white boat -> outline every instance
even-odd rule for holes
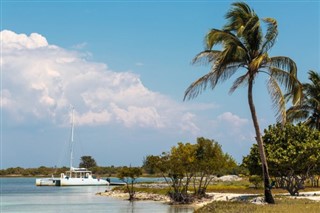
[[[92,172],[88,170],[85,168],[74,168],[72,167],[69,172],[68,170],[65,175],[63,172],[61,175],[60,182],[60,186],[80,186],[99,185],[109,185],[109,181],[105,180],[106,179],[95,178],[92,176]]]
[[[104,185],[108,185],[110,184],[110,180],[106,179],[94,178],[91,171],[90,171],[85,168],[74,168],[72,164],[73,164],[73,156],[74,134],[74,109],[72,109],[72,118],[71,135],[71,139],[70,166],[70,170],[65,173],[61,173],[60,178],[42,178],[36,179],[36,185],[39,186],[85,186]]]

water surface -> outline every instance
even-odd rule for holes
[[[39,187],[35,186],[35,178],[0,178],[1,195],[0,202],[0,213],[19,213],[24,212],[41,213],[46,212],[50,213],[63,212],[73,213],[86,212],[139,213],[148,213],[152,212],[159,213],[189,213],[194,211],[191,207],[182,207],[172,206],[158,202],[150,201],[140,201],[130,202],[125,200],[114,198],[96,195],[97,192],[102,192],[106,190],[106,186],[59,187],[45,186]]]

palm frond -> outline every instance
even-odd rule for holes
[[[303,95],[302,100],[300,105],[293,106],[288,109],[287,112],[287,117],[291,122],[298,121],[304,121],[305,124],[312,128],[316,128],[316,129],[320,130],[320,75],[315,72],[311,71],[307,74],[309,74],[309,79],[312,83],[305,83],[302,85],[303,91]],[[289,97],[293,96],[291,94],[287,94],[288,98]]]
[[[291,59],[287,57],[281,56],[277,56],[279,57],[271,57],[267,63],[266,64],[267,68],[269,68],[270,74],[276,78],[284,87],[285,85],[285,89],[291,93],[292,93],[292,100],[294,105],[299,103],[298,102],[302,99],[303,95],[302,90],[302,85],[298,79],[297,76],[297,68],[295,62]]]
[[[241,34],[241,29],[250,18],[252,16],[253,12],[249,6],[246,3],[242,2],[236,2],[232,4],[233,7],[226,13],[225,17],[228,21],[228,23],[222,28],[228,31],[233,31],[239,33],[237,34]]]
[[[258,51],[262,42],[262,31],[260,25],[259,17],[256,14],[249,19],[245,25],[242,34],[240,35],[241,41],[242,39],[244,44],[245,42],[246,48],[252,50],[250,51],[257,52]]]
[[[320,130],[320,128],[319,117],[308,117],[308,118],[304,123],[308,126],[312,128]]]
[[[320,73],[318,73],[312,70],[311,69],[308,73],[309,77],[308,77],[311,82],[316,85],[320,85]]]
[[[203,91],[207,88],[207,84],[208,84],[210,78],[214,78],[214,76],[215,76],[213,72],[210,72],[208,73],[192,83],[186,90],[184,96],[183,100],[189,99],[189,100],[194,98],[196,97]]]
[[[218,44],[229,44],[233,43],[238,46],[238,47],[243,49],[246,50],[246,48],[236,36],[230,32],[216,29],[211,29],[207,34],[205,39],[206,43],[206,49],[209,50],[213,48],[213,46],[217,45]]]
[[[218,82],[222,82],[230,78],[238,68],[245,65],[246,63],[247,58],[246,52],[243,51],[242,48],[238,48],[233,42],[232,44],[228,44],[223,50],[221,53],[220,57],[216,60],[214,64],[214,68],[216,71],[217,79],[216,77],[216,82],[213,82],[213,84],[217,84]]]
[[[184,98],[183,100],[189,99],[189,100],[194,98],[196,97],[206,89],[209,84],[211,86],[209,87],[213,90],[217,84],[223,82],[231,77],[237,70],[241,65],[240,63],[230,63],[221,70],[216,70],[218,69],[214,66],[213,65],[212,71],[203,76],[194,82],[189,86],[185,92]]]
[[[196,55],[192,61],[192,64],[198,63],[201,64],[206,65],[206,64],[214,62],[219,56],[221,53],[221,51],[215,50],[205,50]]]
[[[296,109],[298,110],[293,110],[287,111],[287,121],[292,123],[293,122],[300,122],[305,120],[308,119],[309,115],[308,111],[304,111],[300,110]]]
[[[293,60],[288,57],[282,56],[279,56],[275,57],[271,57],[269,63],[268,61],[269,66],[275,67],[282,70],[289,72],[291,75],[296,76],[297,76],[297,68],[296,64]]]
[[[276,114],[277,121],[283,123],[281,124],[285,124],[286,120],[286,112],[284,95],[282,94],[281,89],[278,84],[276,80],[276,79],[271,76],[269,79],[268,84],[268,91],[271,97],[273,105],[273,109],[275,110]]]
[[[261,52],[268,52],[269,49],[272,48],[275,43],[276,39],[278,35],[277,22],[275,19],[271,18],[264,18],[263,21],[268,24],[267,31],[265,37],[265,39],[262,45]]]
[[[241,86],[247,85],[248,84],[249,74],[247,71],[246,74],[239,77],[235,80],[232,86],[229,91],[229,94],[232,94],[235,90]]]
[[[290,107],[287,111],[287,121],[292,122],[297,122],[305,120],[310,116],[310,110],[313,110],[306,104],[301,104],[303,105],[298,105]]]
[[[303,97],[303,89],[302,85],[298,79],[297,78],[297,77],[283,70],[273,67],[269,67],[270,76],[271,76],[277,80],[279,84],[285,87],[285,93],[289,93],[291,94],[290,97],[292,100],[292,104],[295,105],[299,104],[301,101]]]
[[[229,79],[242,65],[242,63],[240,62],[230,62],[229,60],[229,63],[221,67],[217,68],[217,75],[216,82],[212,82],[212,84],[216,84],[221,83]]]

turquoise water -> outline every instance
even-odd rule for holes
[[[35,186],[35,178],[0,178],[1,193],[0,208],[0,213],[19,213],[23,212],[42,213],[57,213],[61,212],[76,213],[83,212],[128,213],[188,213],[193,212],[193,208],[172,206],[169,205],[151,201],[139,201],[131,202],[115,198],[94,195],[98,192],[102,192],[106,190],[107,186],[64,187],[39,187]]]

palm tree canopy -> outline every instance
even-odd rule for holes
[[[290,107],[287,111],[287,120],[292,122],[297,121],[302,121],[312,128],[316,128],[316,129],[320,130],[320,73],[311,70],[308,72],[310,83],[307,83],[303,84],[303,95],[302,104],[300,105]]]
[[[203,63],[211,65],[211,70],[206,74],[191,84],[185,92],[184,100],[191,99],[196,97],[209,86],[213,90],[219,82],[221,83],[229,79],[236,73],[240,73],[240,75],[234,82],[230,90],[231,93],[241,86],[246,86],[249,82],[253,82],[256,76],[261,73],[268,74],[268,91],[271,96],[278,120],[284,122],[286,117],[285,102],[284,96],[281,91],[283,87],[286,92],[291,94],[293,105],[298,104],[302,94],[301,85],[297,78],[297,68],[295,62],[289,58],[283,56],[269,57],[268,52],[274,45],[278,34],[277,23],[275,19],[271,18],[265,18],[261,20],[266,26],[266,31],[264,35],[263,33],[260,20],[256,13],[245,3],[241,2],[232,3],[232,7],[226,14],[227,23],[221,30],[217,29],[211,29],[207,34],[205,38],[205,50],[195,56],[192,63]],[[221,50],[214,50],[215,45],[222,45]]]

